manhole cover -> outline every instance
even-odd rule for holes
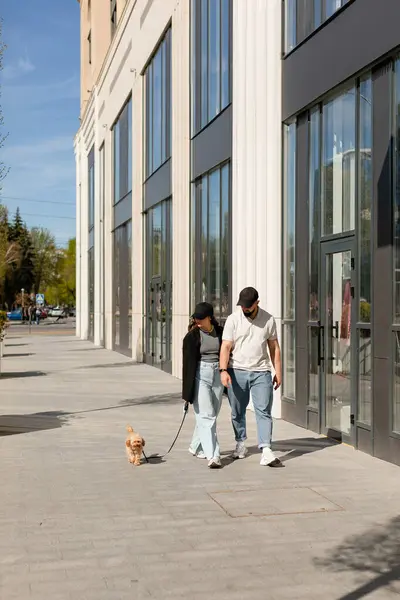
[[[309,488],[287,488],[283,489],[258,489],[221,492],[214,492],[209,495],[228,515],[234,518],[254,516],[277,516],[281,515],[338,511],[343,510],[340,506],[334,503],[315,491]]]

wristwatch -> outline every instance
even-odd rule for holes
[[[229,371],[226,369],[219,369],[219,371],[220,373]]]

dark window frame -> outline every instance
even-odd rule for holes
[[[232,0],[191,0],[191,17],[190,21],[191,39],[191,131],[192,138],[216,119],[232,102],[232,48],[233,26],[233,5]],[[219,36],[217,45],[219,53],[218,68],[218,106],[216,114],[210,116],[210,64],[212,60],[210,53],[210,2],[214,8],[218,2],[219,24]],[[203,49],[202,38],[203,31],[202,27],[203,7],[207,10],[206,20],[207,24],[206,76],[205,91],[202,82],[202,53]],[[224,27],[228,22],[228,41],[227,39],[228,55],[227,59],[228,65],[226,72],[228,82],[224,81],[224,72],[222,67],[224,60],[223,51]],[[227,101],[223,102],[223,91],[227,82]],[[226,3],[225,8],[228,12],[227,21],[223,19],[223,7]],[[207,116],[203,119],[203,109]]]
[[[111,35],[111,39],[112,39],[116,31],[117,27],[117,0],[110,0],[110,17]]]
[[[189,313],[193,310],[195,304],[204,300],[202,284],[203,265],[206,268],[207,285],[205,299],[213,304],[217,319],[223,323],[232,310],[232,300],[230,294],[232,279],[232,235],[231,231],[232,207],[232,164],[230,159],[221,163],[192,182],[192,188],[190,218],[190,250],[191,254],[190,275],[190,304]],[[211,279],[210,275],[211,269],[208,258],[210,213],[209,209],[210,197],[210,188],[209,184],[210,176],[217,171],[219,172],[219,261],[220,277],[219,306],[216,306],[214,299],[210,297],[209,283]],[[207,232],[205,265],[202,264],[202,252],[198,249],[203,245],[202,233],[204,224],[202,216],[202,196],[204,181],[207,185]],[[226,224],[222,220],[224,206],[223,183],[223,170],[228,166],[228,183],[227,190],[228,194],[226,211],[228,220]],[[223,307],[223,287],[224,245],[227,241],[227,251],[226,264],[227,278],[226,307]]]
[[[152,175],[170,159],[172,154],[172,28],[170,24],[165,31],[143,73],[144,81],[144,117],[143,121],[144,139],[144,181]],[[161,75],[160,90],[161,115],[159,131],[155,127],[155,116],[154,96],[154,71],[157,59],[161,64]],[[154,146],[155,136],[159,136],[160,150],[160,160],[155,162]]]

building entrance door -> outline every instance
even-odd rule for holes
[[[144,358],[147,363],[160,368],[168,372],[172,371],[171,353],[172,335],[172,210],[171,201],[165,201],[148,210],[147,216],[146,261],[147,285],[145,323],[145,351]]]
[[[319,341],[320,387],[321,408],[320,412],[321,424],[321,431],[330,436],[355,446],[355,430],[354,417],[356,409],[357,384],[353,342],[355,331],[354,325],[356,321],[354,300],[356,280],[355,273],[355,245],[353,240],[339,241],[321,243],[321,300]]]

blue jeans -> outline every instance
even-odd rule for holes
[[[202,449],[208,460],[220,456],[220,450],[217,436],[216,421],[221,408],[223,391],[223,387],[221,383],[218,363],[214,363],[200,362],[197,371],[193,407],[196,419],[196,426],[190,446],[195,453]]]
[[[231,408],[231,412],[232,424],[237,442],[242,442],[247,439],[246,428],[246,410],[250,400],[250,391],[252,397],[257,425],[258,443],[259,448],[267,447],[271,448],[272,432],[272,425],[273,425],[271,413],[273,400],[273,386],[271,372],[258,372],[235,369],[228,369],[232,380],[232,384],[228,389],[228,396]]]

